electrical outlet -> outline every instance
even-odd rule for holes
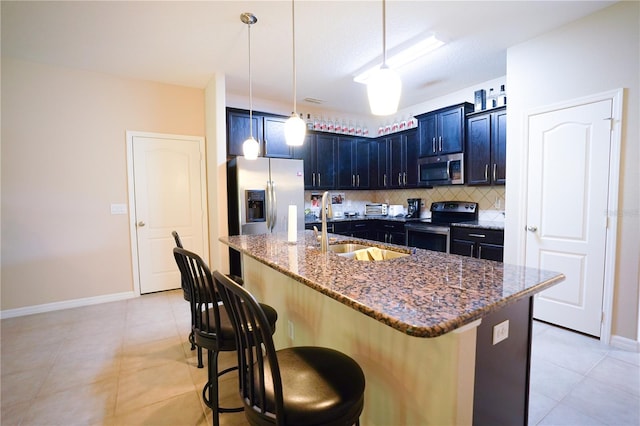
[[[288,332],[290,340],[292,340],[293,341],[295,337],[294,326],[293,322],[289,320],[288,323]]]
[[[509,330],[509,320],[506,320],[498,324],[493,327],[493,346],[500,342],[508,338]]]

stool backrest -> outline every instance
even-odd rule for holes
[[[216,303],[210,303],[218,300],[216,289],[210,270],[206,263],[196,254],[182,248],[177,247],[173,249],[175,259],[181,274],[182,280],[186,285],[191,296],[190,301],[194,323],[195,332],[210,338],[216,338],[221,329],[220,312],[221,307]]]
[[[182,248],[184,248],[183,247],[180,236],[179,235],[176,231],[172,231],[172,236],[173,236],[177,247]]]
[[[244,288],[218,271],[214,271],[213,275],[217,289],[230,317],[235,332],[238,361],[240,394],[246,405],[264,415],[270,415],[274,416],[278,425],[283,425],[287,422],[284,418],[281,377],[270,325],[264,312],[254,297]],[[264,404],[268,400],[276,403]]]

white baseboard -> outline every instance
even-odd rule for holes
[[[640,342],[630,339],[615,335],[611,337],[610,345],[615,348],[627,351],[636,352],[640,352]]]
[[[99,296],[56,302],[19,308],[0,311],[0,318],[3,319],[24,316],[34,314],[92,305],[128,299],[133,298],[138,296],[132,291]]]

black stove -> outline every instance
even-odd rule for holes
[[[453,201],[440,201],[431,204],[431,218],[408,223],[405,226],[407,246],[449,253],[450,240],[449,242],[450,226],[451,223],[456,223],[474,221],[478,221],[478,203],[473,202]]]

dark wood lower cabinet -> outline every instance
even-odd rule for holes
[[[473,425],[478,426],[490,425],[497,426],[527,425],[528,421],[532,328],[533,297],[528,297],[484,317],[477,331],[475,377],[473,416]],[[509,320],[508,337],[494,345],[493,334],[494,326]]]
[[[450,253],[490,260],[503,261],[504,245],[504,230],[480,228],[472,228],[452,226],[450,238]]]

